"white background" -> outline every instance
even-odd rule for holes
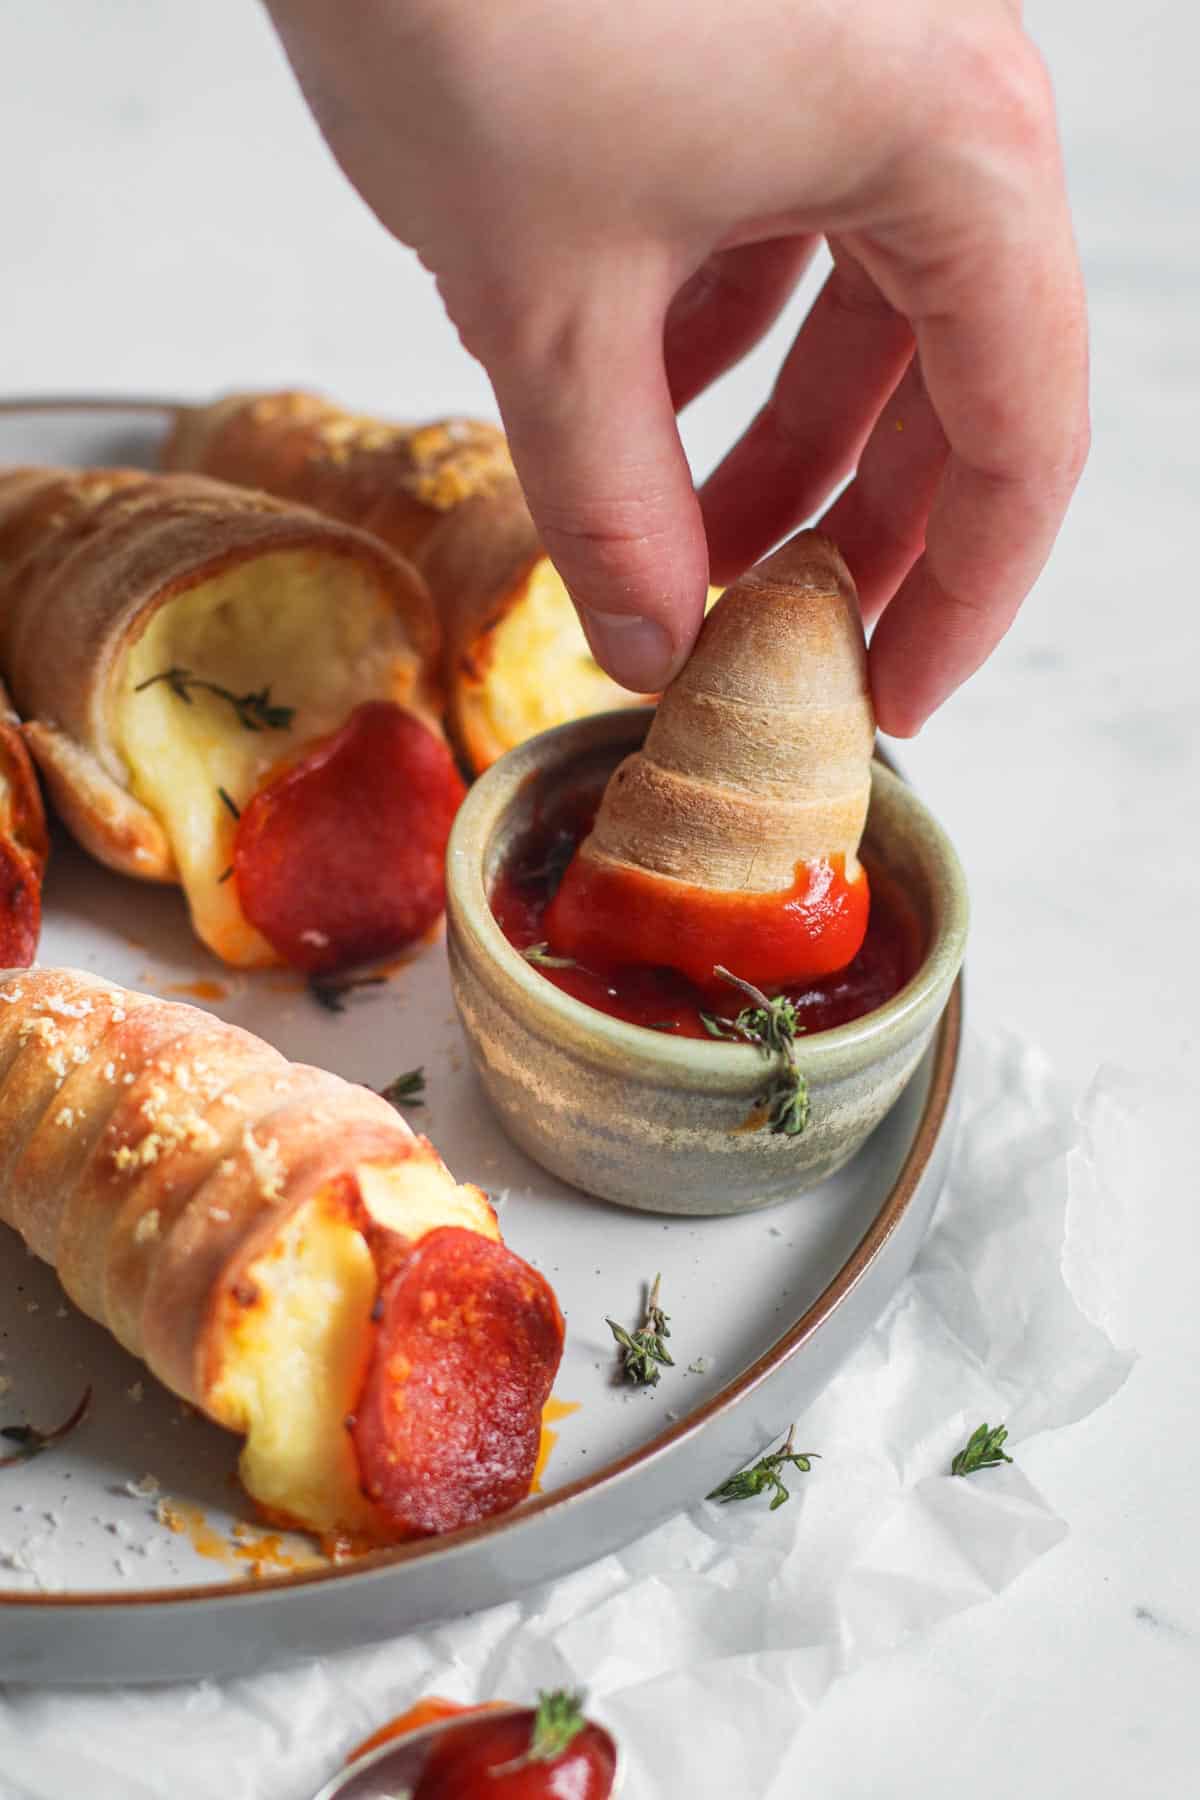
[[[1158,1171],[1120,1275],[1125,1335],[1141,1359],[1118,1399],[1082,1425],[1024,1447],[1022,1465],[1073,1526],[1069,1539],[1006,1594],[840,1685],[808,1725],[800,1759],[770,1796],[991,1797],[1182,1796],[1194,1791],[1200,1752],[1200,1590],[1197,1330],[1193,1295],[1200,1266],[1197,1161],[1200,874],[1195,536],[1200,465],[1200,128],[1197,123],[1200,22],[1185,0],[1147,0],[1138,8],[1037,0],[1026,9],[1055,75],[1093,315],[1095,451],[1059,548],[1021,619],[986,670],[901,755],[961,848],[975,899],[968,996],[977,1023],[1006,1023],[1039,1040],[1080,1087],[1103,1062],[1125,1069],[1158,1138]],[[232,386],[304,383],[399,418],[494,409],[484,376],[460,348],[416,259],[390,242],[332,167],[258,8],[243,0],[0,0],[0,393],[205,394]],[[691,411],[684,435],[701,475],[759,403],[801,309],[796,305],[759,352]]]

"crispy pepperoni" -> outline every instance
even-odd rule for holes
[[[465,789],[446,744],[417,718],[391,702],[375,701],[358,706],[346,724],[268,780],[243,809],[234,841],[233,868],[243,913],[287,963],[312,974],[350,967],[391,953],[413,941],[436,922],[444,907],[444,856],[447,837]]]
[[[555,1297],[542,1276],[501,1244],[458,1226],[436,1227],[384,1268],[379,1295],[377,1338],[351,1429],[364,1490],[382,1509],[399,1536],[450,1531],[513,1505],[529,1491],[539,1443],[541,1415],[561,1357],[564,1325]]]
[[[30,757],[17,727],[0,719],[0,967],[26,967],[33,963],[38,945],[41,917],[41,884],[49,849],[44,808]],[[0,687],[0,707],[7,707],[7,697]]]
[[[0,835],[0,968],[29,967],[35,959],[40,929],[41,905],[41,868],[8,837]]]

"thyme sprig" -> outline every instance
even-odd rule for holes
[[[0,1468],[12,1466],[29,1460],[45,1451],[50,1445],[63,1439],[81,1424],[88,1411],[92,1396],[92,1389],[89,1385],[68,1418],[52,1430],[45,1432],[29,1424],[0,1428],[0,1436],[18,1446],[16,1453],[0,1458]]]
[[[398,1109],[424,1105],[426,1083],[423,1065],[419,1066],[397,1076],[379,1091],[380,1095]]]
[[[560,969],[570,969],[579,967],[574,958],[558,956],[551,952],[549,944],[544,941],[526,947],[521,953],[525,960],[538,967]]]
[[[794,1005],[784,994],[771,999],[756,986],[717,964],[713,973],[748,997],[752,1004],[743,1007],[733,1019],[706,1013],[700,1015],[706,1030],[714,1037],[746,1041],[758,1047],[766,1057],[777,1056],[780,1062],[770,1084],[759,1097],[759,1104],[767,1107],[767,1123],[773,1134],[800,1135],[808,1124],[810,1109],[808,1083],[795,1061],[795,1041],[799,1019]]]
[[[552,1762],[562,1755],[587,1724],[583,1710],[584,1691],[542,1690],[539,1694],[528,1749],[515,1759],[491,1767],[488,1772],[493,1777],[522,1769],[536,1763]]]
[[[674,1366],[673,1356],[666,1350],[664,1340],[670,1337],[668,1317],[659,1306],[661,1275],[657,1274],[649,1291],[642,1325],[633,1334],[607,1315],[606,1321],[621,1351],[624,1374],[633,1385],[656,1385],[660,1378],[661,1366]]]
[[[984,1422],[972,1434],[964,1448],[958,1452],[952,1460],[951,1471],[952,1476],[966,1476],[980,1469],[998,1466],[1002,1463],[1012,1463],[1013,1459],[1002,1449],[1008,1435],[1006,1426],[1001,1425],[991,1428]]]
[[[790,1498],[790,1491],[783,1481],[781,1471],[789,1465],[803,1473],[808,1473],[818,1453],[799,1453],[794,1450],[795,1426],[793,1422],[780,1450],[765,1455],[751,1466],[734,1474],[708,1494],[707,1498],[724,1504],[753,1497],[766,1491],[773,1493],[769,1510],[776,1510]]]
[[[226,789],[221,786],[217,786],[217,793],[222,803],[235,821],[241,820],[241,810]]]
[[[339,976],[311,975],[307,984],[310,995],[323,1009],[336,1014],[345,1013],[348,996],[355,991],[366,988],[385,985],[387,976],[380,974],[337,977]]]
[[[160,682],[165,683],[174,695],[189,705],[193,704],[191,689],[206,691],[227,702],[233,707],[240,724],[249,731],[284,730],[290,728],[296,708],[274,704],[270,698],[270,684],[239,694],[219,684],[194,674],[185,667],[173,665],[138,684],[133,691],[139,693]]]

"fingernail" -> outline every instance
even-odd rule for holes
[[[676,651],[665,629],[656,621],[635,615],[611,613],[581,606],[580,613],[584,631],[596,659],[618,683],[637,693],[656,693],[666,686],[676,671]]]

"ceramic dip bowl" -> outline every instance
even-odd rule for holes
[[[923,925],[924,956],[912,978],[889,1002],[854,1022],[796,1039],[797,1062],[809,1085],[809,1121],[800,1135],[775,1134],[762,1121],[761,1097],[775,1063],[751,1045],[673,1036],[605,1015],[555,987],[507,941],[490,910],[489,895],[509,856],[537,819],[581,785],[596,786],[644,737],[652,714],[649,708],[593,716],[541,734],[509,753],[474,783],[457,817],[448,848],[448,950],[454,996],[480,1078],[507,1134],[548,1171],[591,1194],[641,1210],[691,1215],[727,1214],[759,1208],[814,1187],[849,1160],[896,1100],[930,1041],[962,962],[969,915],[964,877],[954,849],[921,801],[896,775],[876,763],[863,859],[897,880]]]

